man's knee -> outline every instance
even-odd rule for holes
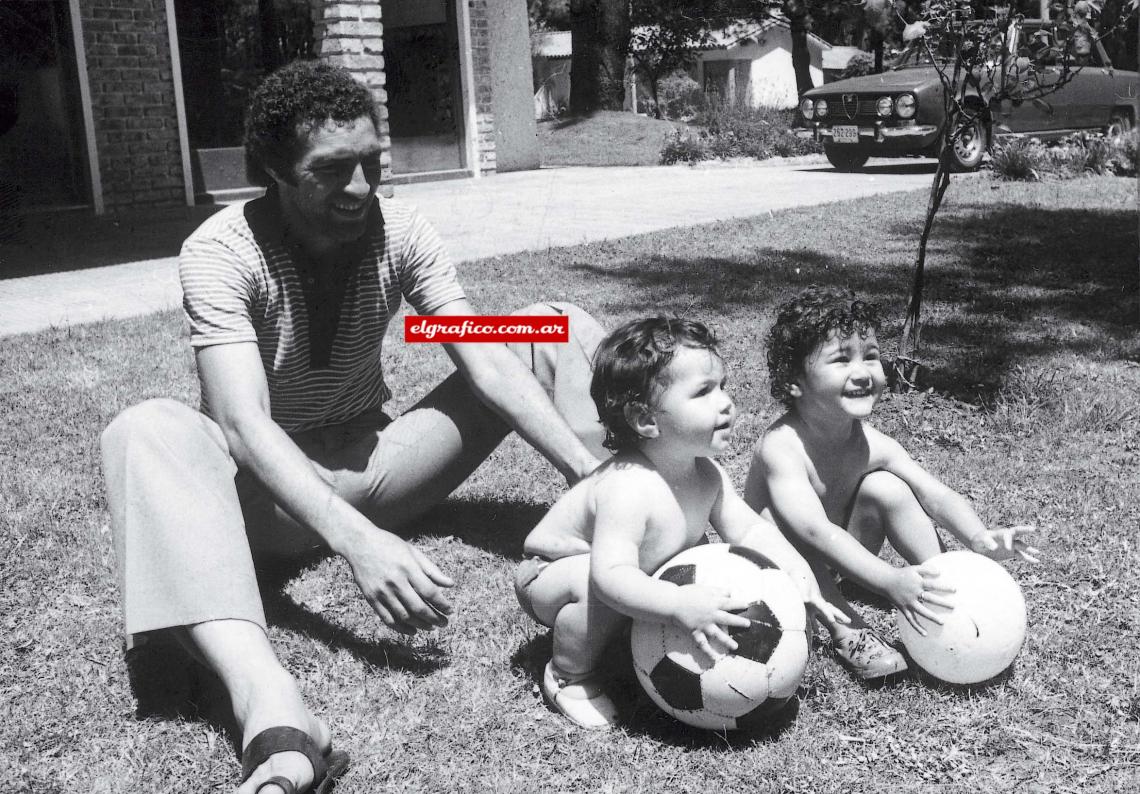
[[[101,445],[104,450],[112,449],[130,439],[158,434],[171,425],[185,418],[184,413],[193,411],[189,407],[172,399],[162,398],[154,398],[129,407],[119,413],[101,434]]]
[[[192,454],[196,451],[211,455],[218,449],[228,457],[228,446],[219,427],[196,410],[176,400],[165,398],[154,398],[132,406],[121,412],[102,433],[100,442],[105,464],[125,461],[127,450],[150,450],[165,456],[167,450],[175,449],[184,454]]]
[[[511,316],[558,316],[567,315],[573,310],[580,312],[584,311],[572,304],[561,302],[536,302],[515,310],[510,313]]]
[[[510,316],[564,317],[568,318],[570,336],[590,348],[596,347],[605,333],[601,325],[588,311],[573,303],[557,301],[537,302],[512,312]]]

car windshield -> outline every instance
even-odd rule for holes
[[[895,59],[889,67],[895,70],[935,65],[937,63],[950,63],[953,55],[934,52],[937,62],[931,58],[931,52],[921,40],[912,41]]]
[[[922,38],[910,42],[891,64],[890,69],[903,69],[936,65],[953,65],[956,55],[952,41],[948,38],[939,40],[937,49],[930,49]],[[1005,33],[991,28],[984,41],[979,42],[988,57],[987,63],[995,62],[1001,57],[1002,43]]]

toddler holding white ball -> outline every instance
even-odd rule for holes
[[[1029,525],[989,531],[966,499],[922,468],[899,444],[867,423],[886,382],[877,339],[878,308],[845,292],[810,289],[779,307],[777,319],[769,334],[767,355],[773,395],[788,409],[756,443],[745,491],[745,502],[761,516],[773,520],[810,562],[824,598],[841,607],[850,620],[848,624],[824,618],[838,657],[865,680],[905,671],[906,659],[870,627],[840,593],[832,570],[889,599],[914,630],[925,635],[924,621],[940,624],[944,621],[930,606],[952,607],[951,589],[940,582],[936,571],[922,564],[944,551],[933,522],[951,531],[968,549],[994,559],[1019,558],[1035,562],[1038,551],[1024,542]],[[886,540],[910,565],[897,568],[876,556]]]

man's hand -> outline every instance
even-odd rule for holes
[[[938,615],[929,609],[928,604],[953,609],[953,602],[940,595],[955,593],[954,588],[937,584],[938,573],[924,566],[908,566],[897,569],[888,588],[886,594],[918,634],[925,636],[927,632],[918,619],[921,617],[940,625],[944,622]]]
[[[386,625],[401,633],[412,634],[419,630],[430,630],[447,624],[452,608],[441,589],[454,586],[454,581],[443,573],[421,552],[402,539],[386,531],[374,529],[360,546],[345,556],[351,567],[355,581],[369,604]]]
[[[566,474],[567,485],[571,487],[594,471],[603,462],[587,451],[579,459],[574,462]]]
[[[721,626],[746,628],[751,624],[748,618],[731,613],[735,610],[744,610],[749,606],[746,599],[730,599],[728,591],[697,585],[685,585],[680,587],[672,618],[674,623],[691,633],[699,648],[713,661],[722,653],[736,650],[738,645]],[[709,641],[714,639],[723,649],[718,654]]]
[[[973,551],[996,560],[1002,560],[1016,557],[1034,563],[1038,562],[1039,550],[1027,544],[1021,536],[1034,532],[1035,528],[1031,525],[1020,525],[1012,527],[985,531],[973,538],[970,545]]]

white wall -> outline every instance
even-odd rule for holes
[[[729,60],[751,60],[750,83],[750,103],[752,107],[765,106],[787,108],[796,106],[798,101],[794,70],[792,65],[790,32],[786,28],[777,27],[764,32],[759,43],[751,42],[723,50],[712,51],[700,54],[701,61]],[[809,39],[810,66],[809,70],[815,86],[823,85],[822,49]]]

